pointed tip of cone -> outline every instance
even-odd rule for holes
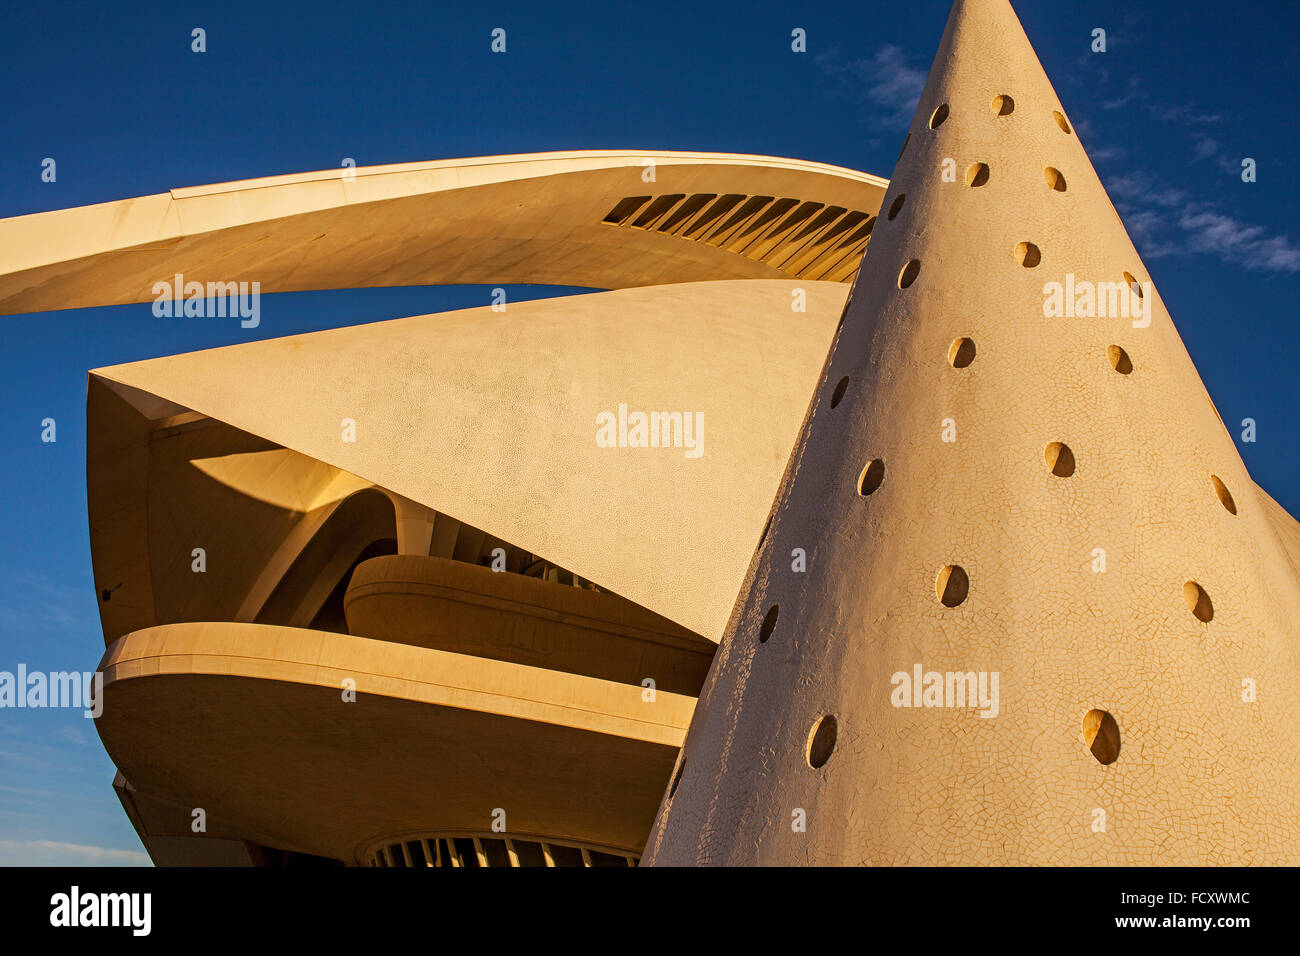
[[[1185,687],[1232,687],[1243,666],[1294,684],[1296,655],[1278,650],[1300,612],[1300,581],[1266,517],[1217,492],[1254,486],[1030,44],[1007,0],[957,0],[806,420],[682,753],[691,768],[663,805],[647,846],[648,863],[1142,865],[1300,862],[1300,769],[1285,761],[1300,733],[1300,699],[1271,699],[1267,719],[1245,718],[1232,694],[1184,694]],[[1061,805],[1092,806],[1103,767],[1126,823],[1100,842],[1062,822]],[[981,674],[1004,696],[983,711],[944,700],[949,680]],[[1052,311],[1052,286],[1108,291],[1064,295],[1079,313]],[[816,560],[794,575],[785,555],[795,546],[815,548]],[[790,825],[794,799],[810,809],[805,828]],[[1140,313],[1095,311],[1112,303],[1140,302]],[[869,483],[864,462],[888,463]],[[1159,777],[1159,794],[1139,784]]]

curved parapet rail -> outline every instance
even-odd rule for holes
[[[136,793],[168,799],[136,801],[155,810],[144,824],[151,835],[191,836],[189,807],[205,807],[216,833],[236,833],[258,844],[353,863],[388,834],[426,831],[432,820],[450,830],[483,831],[493,826],[492,809],[506,808],[508,829],[557,841],[639,852],[694,706],[694,698],[660,691],[648,706],[639,687],[501,661],[309,629],[235,623],[195,623],[162,626],[128,634],[108,647],[103,659],[103,712],[95,724],[111,757]]]
[[[389,555],[365,560],[353,571],[344,602],[349,633],[536,666],[639,686],[649,677],[658,689],[697,696],[715,651],[715,644],[615,594],[554,583],[441,557],[414,555]]]

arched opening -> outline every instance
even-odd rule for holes
[[[343,597],[354,568],[363,561],[376,556],[397,553],[396,510],[387,495],[375,488],[357,492],[341,502],[299,554],[265,603],[255,619],[257,623],[309,628],[347,633],[343,610]]]

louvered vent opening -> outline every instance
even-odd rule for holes
[[[789,275],[812,280],[851,282],[868,244],[875,218],[867,212],[787,197],[703,194],[625,197],[618,202],[602,220],[607,224],[667,234],[691,241],[702,242],[766,264]]]

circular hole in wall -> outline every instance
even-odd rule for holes
[[[941,603],[950,608],[958,606],[966,600],[969,590],[969,578],[964,569],[955,565],[948,565],[941,569],[936,580],[936,594]]]
[[[1026,268],[1035,268],[1041,261],[1041,253],[1038,246],[1030,242],[1019,242],[1015,249],[1015,255],[1018,262]]]
[[[898,283],[900,289],[905,289],[911,286],[919,274],[920,270],[920,264],[919,260],[913,259],[907,263],[900,273]]]
[[[976,345],[970,337],[960,337],[953,341],[948,351],[948,361],[955,368],[966,368],[972,363],[976,355]]]
[[[1211,479],[1216,495],[1225,509],[1233,515],[1237,515],[1237,509],[1233,497],[1224,483],[1217,475],[1211,475]]]
[[[837,407],[843,397],[849,383],[849,376],[843,376],[837,384],[831,397],[830,404],[831,409]]]
[[[808,763],[814,770],[826,765],[835,747],[837,735],[837,723],[834,716],[829,714],[822,717],[817,723],[811,733],[809,739],[807,757]]]
[[[1107,351],[1109,360],[1113,369],[1121,374],[1126,375],[1130,374],[1133,370],[1133,366],[1130,358],[1125,350],[1121,347],[1117,345],[1110,345]]]
[[[1094,708],[1083,717],[1083,730],[1085,741],[1094,757],[1103,765],[1109,765],[1118,758],[1120,747],[1120,737],[1117,723],[1108,712]]]
[[[1044,452],[1044,459],[1052,474],[1058,477],[1067,478],[1073,475],[1076,465],[1074,456],[1071,449],[1065,444],[1058,442],[1052,442],[1047,445]]]
[[[1213,605],[1207,592],[1197,582],[1189,581],[1184,584],[1184,598],[1188,608],[1200,622],[1209,622],[1213,617]]]
[[[878,489],[883,481],[884,467],[882,459],[873,459],[863,468],[858,480],[858,494],[864,497],[868,496]]]

